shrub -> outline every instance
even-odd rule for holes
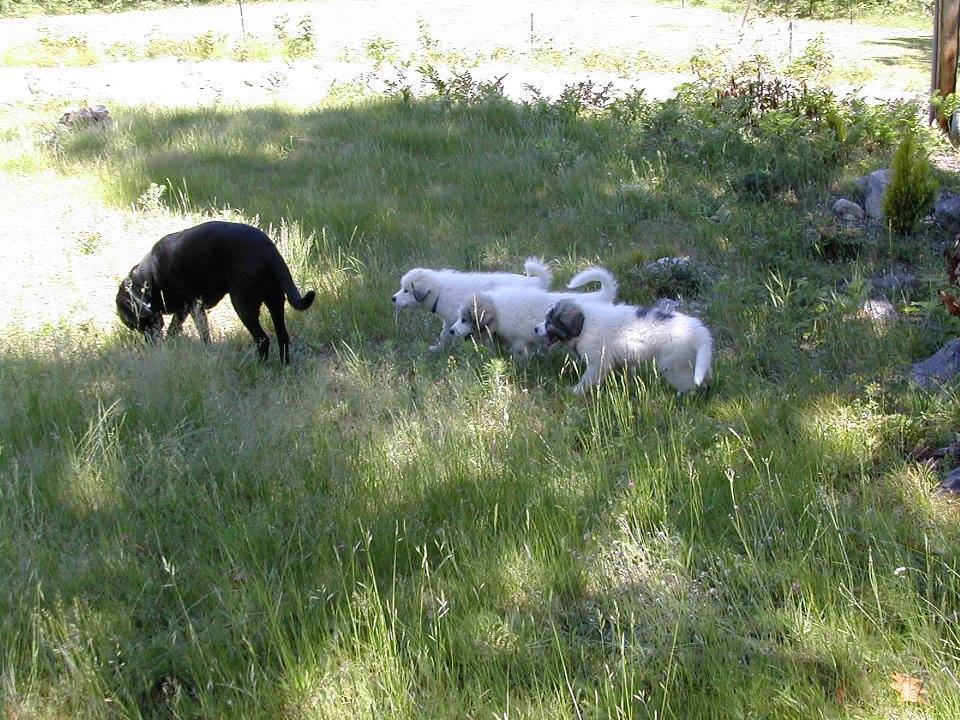
[[[274,23],[276,34],[283,48],[283,55],[289,59],[298,59],[312,56],[316,50],[315,34],[311,15],[304,15],[295,23],[288,17],[282,14]]]
[[[914,133],[909,133],[904,136],[895,154],[892,165],[891,180],[883,202],[883,210],[892,231],[901,235],[906,235],[913,231],[919,220],[926,212],[933,201],[937,186],[932,174],[929,162]]]

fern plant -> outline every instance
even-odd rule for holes
[[[938,186],[933,176],[928,158],[919,143],[915,133],[908,133],[903,139],[894,156],[891,168],[891,180],[883,200],[883,212],[892,231],[903,236],[911,233],[932,203]]]

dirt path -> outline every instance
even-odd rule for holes
[[[446,48],[488,53],[498,47],[511,49],[517,58],[508,65],[490,62],[475,70],[481,78],[508,73],[507,91],[516,96],[527,83],[542,87],[548,94],[585,75],[603,81],[615,78],[611,74],[576,72],[534,66],[523,59],[531,44],[531,17],[536,37],[560,49],[647,51],[670,66],[682,63],[700,49],[724,47],[743,57],[759,52],[782,58],[822,32],[838,66],[867,62],[871,68],[867,93],[882,98],[922,93],[926,88],[921,71],[930,43],[924,31],[813,21],[751,20],[741,33],[740,17],[704,8],[682,8],[640,0],[595,0],[588,5],[570,0],[491,1],[484,3],[457,1],[378,2],[374,0],[323,0],[316,2],[262,3],[244,5],[245,31],[272,38],[277,18],[310,16],[319,42],[316,57],[295,63],[179,62],[171,59],[59,69],[0,67],[0,102],[28,101],[39,97],[126,103],[190,104],[217,101],[250,103],[274,100],[308,104],[325,95],[331,84],[350,80],[370,67],[358,62],[341,62],[344,48],[357,48],[373,37],[389,38],[403,51],[417,47],[418,21],[428,22],[431,34]],[[243,34],[236,4],[107,14],[0,20],[0,50],[36,38],[42,31],[63,37],[82,35],[90,44],[105,47],[117,41],[144,42],[151,35],[184,39],[210,30],[237,39]],[[621,86],[644,87],[654,98],[666,95],[683,76],[650,71]]]

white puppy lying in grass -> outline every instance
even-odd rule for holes
[[[699,319],[673,311],[584,300],[564,299],[550,309],[545,320],[537,326],[536,333],[550,345],[563,344],[575,350],[586,362],[586,368],[573,391],[579,395],[597,385],[613,368],[626,365],[632,366],[645,361],[654,361],[661,375],[679,392],[686,392],[702,386],[710,379],[711,372],[713,341],[710,331]]]
[[[550,308],[565,298],[612,302],[616,297],[618,286],[614,277],[605,268],[593,267],[582,271],[571,279],[568,288],[578,288],[590,282],[599,282],[601,287],[598,291],[587,293],[569,293],[547,292],[541,289],[515,285],[498,287],[488,291],[474,294],[460,309],[459,318],[449,329],[450,336],[464,338],[474,334],[493,336],[510,347],[511,353],[516,357],[527,356],[530,347],[541,344],[534,329]]]
[[[437,343],[429,347],[431,351],[439,350],[453,338],[448,329],[459,319],[461,306],[475,293],[503,286],[510,286],[534,289],[543,291],[548,290],[552,281],[552,272],[543,262],[531,257],[526,260],[524,265],[527,275],[499,272],[464,272],[448,269],[437,270],[422,268],[411,269],[401,278],[400,289],[391,298],[396,308],[419,308],[429,310],[441,318],[443,326]]]

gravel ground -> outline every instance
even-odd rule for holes
[[[316,57],[299,62],[180,62],[168,59],[77,68],[0,68],[0,102],[23,102],[38,98],[135,104],[148,102],[175,105],[221,102],[242,103],[280,101],[297,104],[317,102],[334,83],[349,81],[370,68],[360,63],[341,61],[344,48],[356,48],[372,37],[390,38],[404,51],[416,48],[419,19],[428,22],[431,34],[447,48],[488,53],[501,46],[522,54],[530,47],[532,19],[535,34],[561,48],[645,51],[674,64],[685,61],[700,48],[725,47],[744,57],[760,51],[772,57],[785,56],[822,32],[839,67],[856,60],[874,60],[874,76],[864,93],[883,100],[920,93],[915,74],[905,76],[901,60],[915,62],[928,36],[922,31],[831,22],[753,19],[741,30],[739,17],[704,8],[681,8],[639,0],[594,0],[585,12],[583,3],[566,0],[479,3],[424,0],[403,3],[368,0],[332,0],[316,2],[260,3],[244,6],[246,32],[272,37],[274,22],[283,15],[295,20],[309,13],[319,41]],[[117,41],[143,42],[152,34],[173,38],[188,38],[210,30],[236,39],[243,35],[236,4],[121,13],[0,20],[0,50],[35,38],[44,31],[60,36],[82,35],[90,44],[105,47]],[[643,87],[650,97],[664,97],[685,77],[675,72],[643,74],[628,83],[606,73],[534,68],[522,57],[516,64],[487,63],[473,71],[481,79],[506,75],[506,91],[515,98],[530,83],[553,95],[569,82],[589,76],[599,81],[613,80],[620,88]]]

